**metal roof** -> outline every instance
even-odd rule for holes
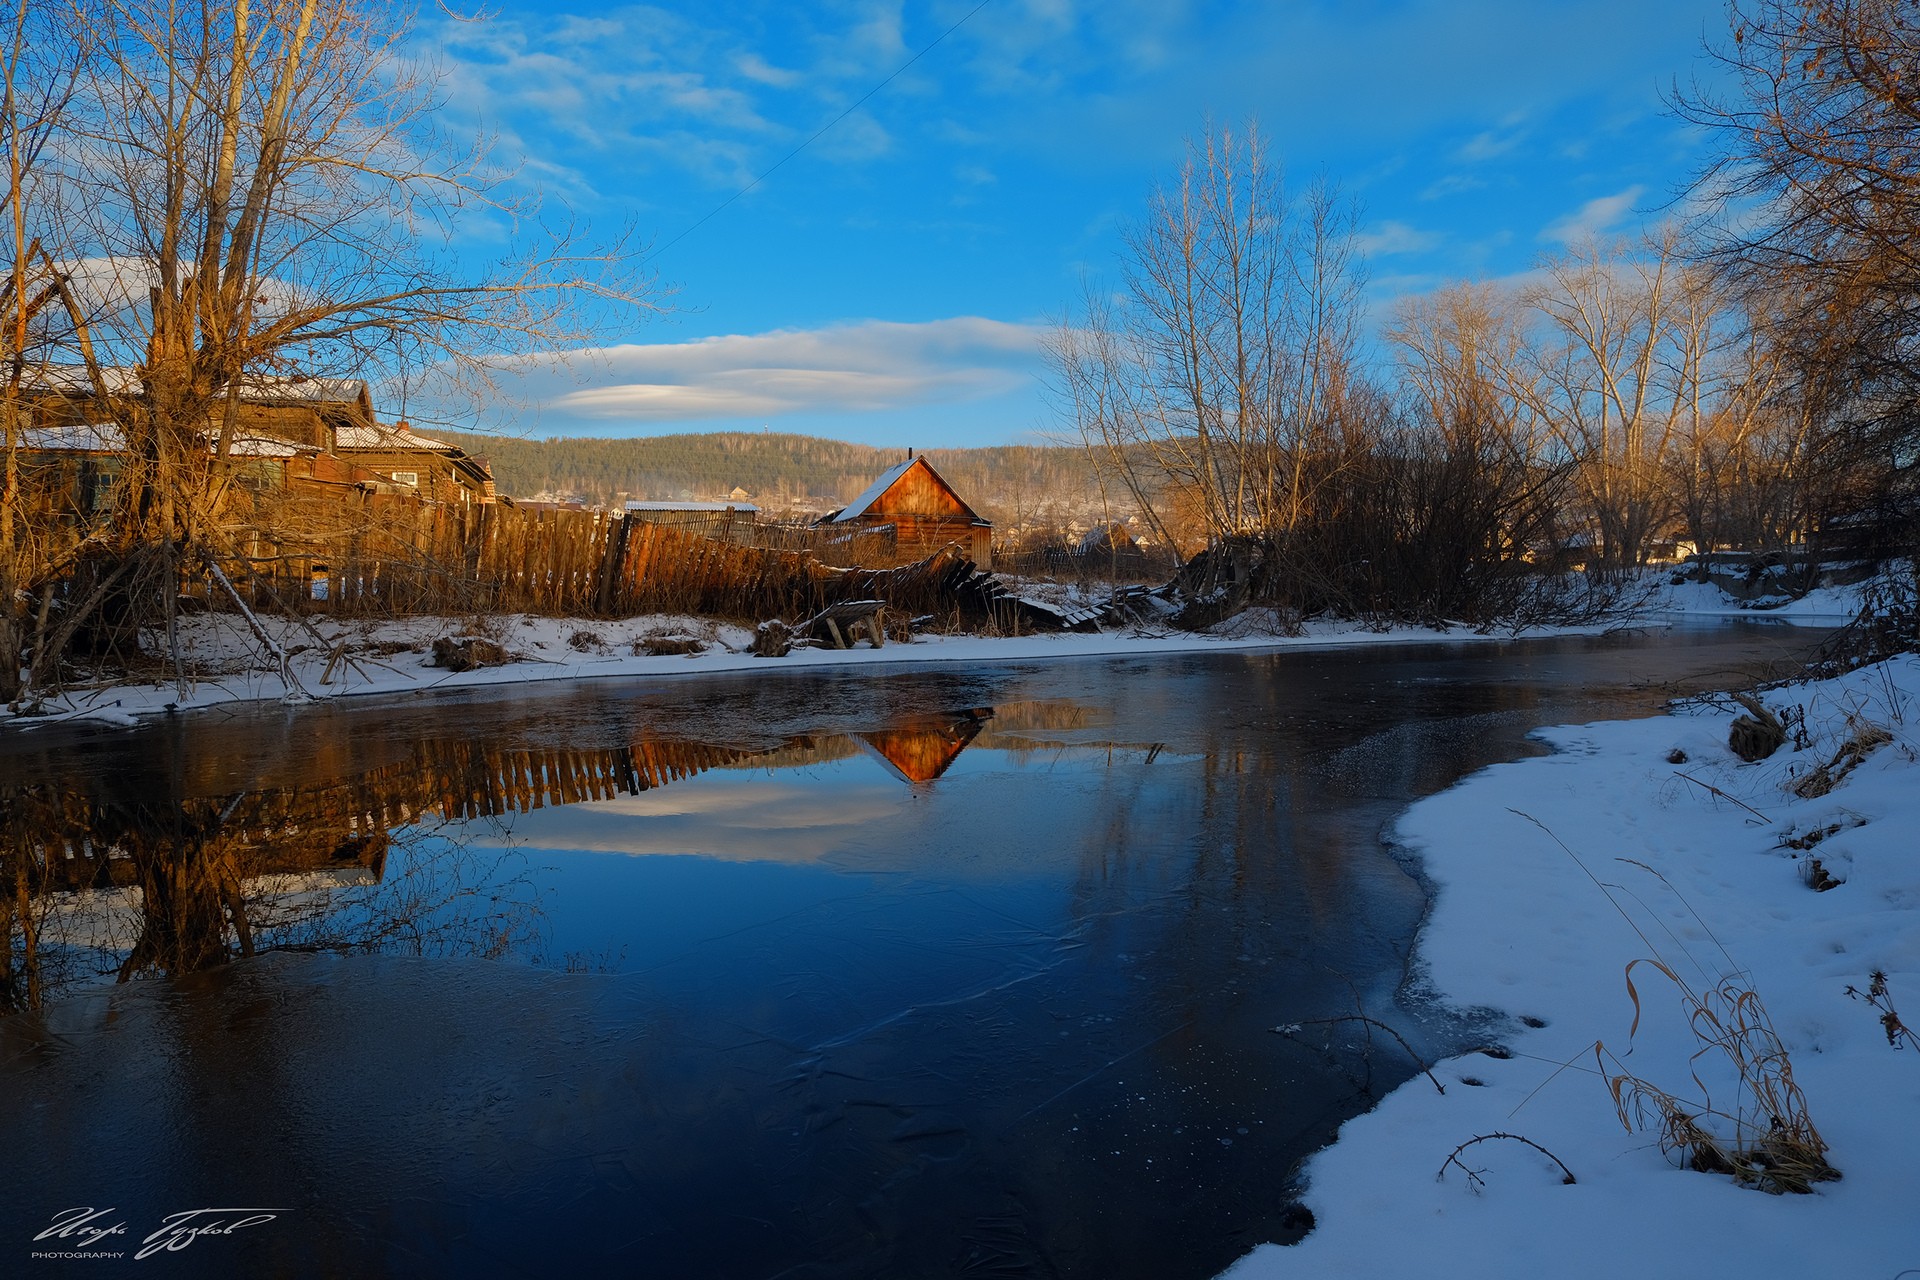
[[[885,472],[838,513],[830,517],[831,522],[842,522],[860,517],[897,481],[917,462],[924,461],[918,458],[910,458]]]

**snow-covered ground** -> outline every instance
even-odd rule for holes
[[[653,677],[871,664],[968,663],[1124,654],[1512,639],[1515,632],[1401,627],[1382,631],[1351,623],[1313,621],[1287,635],[1267,610],[1252,610],[1201,635],[1162,628],[1010,637],[925,634],[875,650],[863,640],[851,649],[802,648],[781,659],[756,658],[746,651],[752,635],[744,628],[695,618],[653,615],[611,621],[514,615],[482,619],[419,617],[384,622],[298,621],[267,616],[260,623],[289,657],[292,686],[278,674],[276,659],[242,619],[228,612],[187,616],[179,622],[185,679],[156,671],[145,684],[126,681],[80,682],[28,717],[0,709],[0,725],[26,726],[77,719],[131,726],[144,716],[246,701],[289,701],[531,682],[612,677]],[[1713,586],[1659,586],[1613,624],[1652,625],[1684,617],[1751,616]],[[459,673],[431,664],[433,640],[475,636],[503,648],[508,659]],[[1857,587],[1815,594],[1771,614],[1811,625],[1838,625],[1857,609]],[[648,653],[662,641],[698,640],[696,653]],[[1568,634],[1606,630],[1601,625],[1534,629],[1521,635]],[[162,636],[148,637],[150,651],[165,652]]]
[[[1885,1278],[1920,1275],[1920,1232],[1912,1172],[1920,1129],[1920,1045],[1882,1024],[1888,1002],[1920,1019],[1920,662],[1907,656],[1835,680],[1776,689],[1762,701],[1807,735],[1757,763],[1743,763],[1727,745],[1737,707],[1703,705],[1659,718],[1546,730],[1554,755],[1489,768],[1404,814],[1396,833],[1436,888],[1416,949],[1415,988],[1453,1005],[1490,1011],[1490,1048],[1434,1065],[1444,1095],[1420,1075],[1352,1122],[1303,1170],[1316,1227],[1296,1246],[1261,1246],[1227,1273],[1234,1280],[1308,1276],[1749,1276]],[[1768,1131],[1771,1112],[1731,1067],[1722,1032],[1744,1018],[1748,1046],[1764,1046],[1769,1024],[1789,1072],[1842,1180],[1815,1182],[1812,1194],[1765,1194],[1723,1173],[1694,1172],[1661,1146],[1652,1092],[1633,1093],[1629,1076],[1672,1096],[1707,1129],[1730,1138],[1739,1119]],[[1576,1181],[1538,1150],[1505,1137],[1477,1143],[1446,1164],[1462,1143],[1487,1134],[1519,1135],[1552,1153]],[[1632,1128],[1624,1127],[1609,1077],[1622,1087]],[[1869,1003],[1874,974],[1883,974],[1887,998]]]
[[[261,620],[290,656],[291,692],[258,640],[233,615],[215,614],[182,619],[183,650],[190,678],[183,685],[173,679],[77,687],[48,702],[41,716],[0,718],[21,727],[74,719],[133,725],[142,716],[243,701],[315,699],[531,682],[729,672],[778,672],[827,666],[973,663],[1061,657],[1471,640],[1475,634],[1460,627],[1445,633],[1411,627],[1377,632],[1353,625],[1311,622],[1297,635],[1284,635],[1255,617],[1231,620],[1211,634],[1135,630],[1005,636],[923,634],[875,649],[863,638],[851,649],[803,648],[777,660],[749,654],[750,631],[695,618],[653,615],[613,621],[511,615],[482,621],[426,617],[364,624],[320,620],[309,627],[270,617]],[[504,649],[508,660],[458,673],[431,664],[434,639],[478,636]],[[672,648],[687,640],[698,641],[699,652],[651,654],[646,648]],[[1595,626],[1532,631],[1536,635],[1605,630]],[[1511,639],[1513,633],[1499,632],[1482,639]]]

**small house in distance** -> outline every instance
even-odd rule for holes
[[[925,460],[910,453],[908,460],[886,471],[847,506],[816,521],[821,528],[877,532],[891,528],[899,554],[919,558],[927,556],[953,543],[981,568],[991,567],[991,522],[979,516]]]

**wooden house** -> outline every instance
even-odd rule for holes
[[[487,459],[470,456],[458,447],[415,433],[405,420],[393,423],[370,423],[341,428],[334,437],[333,452],[345,461],[405,491],[431,501],[455,503],[490,503],[497,500],[495,485]]]
[[[992,524],[973,510],[923,457],[910,456],[908,460],[888,470],[845,507],[822,518],[815,525],[832,530],[876,532],[890,528],[901,556],[920,559],[950,545],[956,545],[981,568],[990,567]]]
[[[940,778],[979,733],[993,713],[991,708],[982,708],[951,716],[916,717],[896,722],[886,728],[857,734],[854,739],[868,750],[899,778],[910,783],[926,783]]]
[[[362,380],[303,377],[248,378],[239,388],[229,452],[239,484],[255,492],[303,488],[321,493],[354,490],[401,493],[441,502],[493,502],[496,494],[487,460],[468,456],[461,448],[413,433],[405,422],[382,424],[376,418],[367,384]],[[88,379],[77,369],[54,366],[22,390],[28,404],[23,442],[24,463],[40,472],[59,509],[84,516],[94,514],[128,450],[120,426],[101,420]],[[138,371],[123,367],[103,369],[109,395],[137,401],[142,393]],[[225,425],[224,413],[210,414],[202,436],[211,453]]]

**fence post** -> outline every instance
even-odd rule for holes
[[[608,519],[612,521],[604,547],[595,612],[600,616],[611,616],[613,612],[615,592],[620,569],[623,564],[627,546],[630,517],[609,515]]]

